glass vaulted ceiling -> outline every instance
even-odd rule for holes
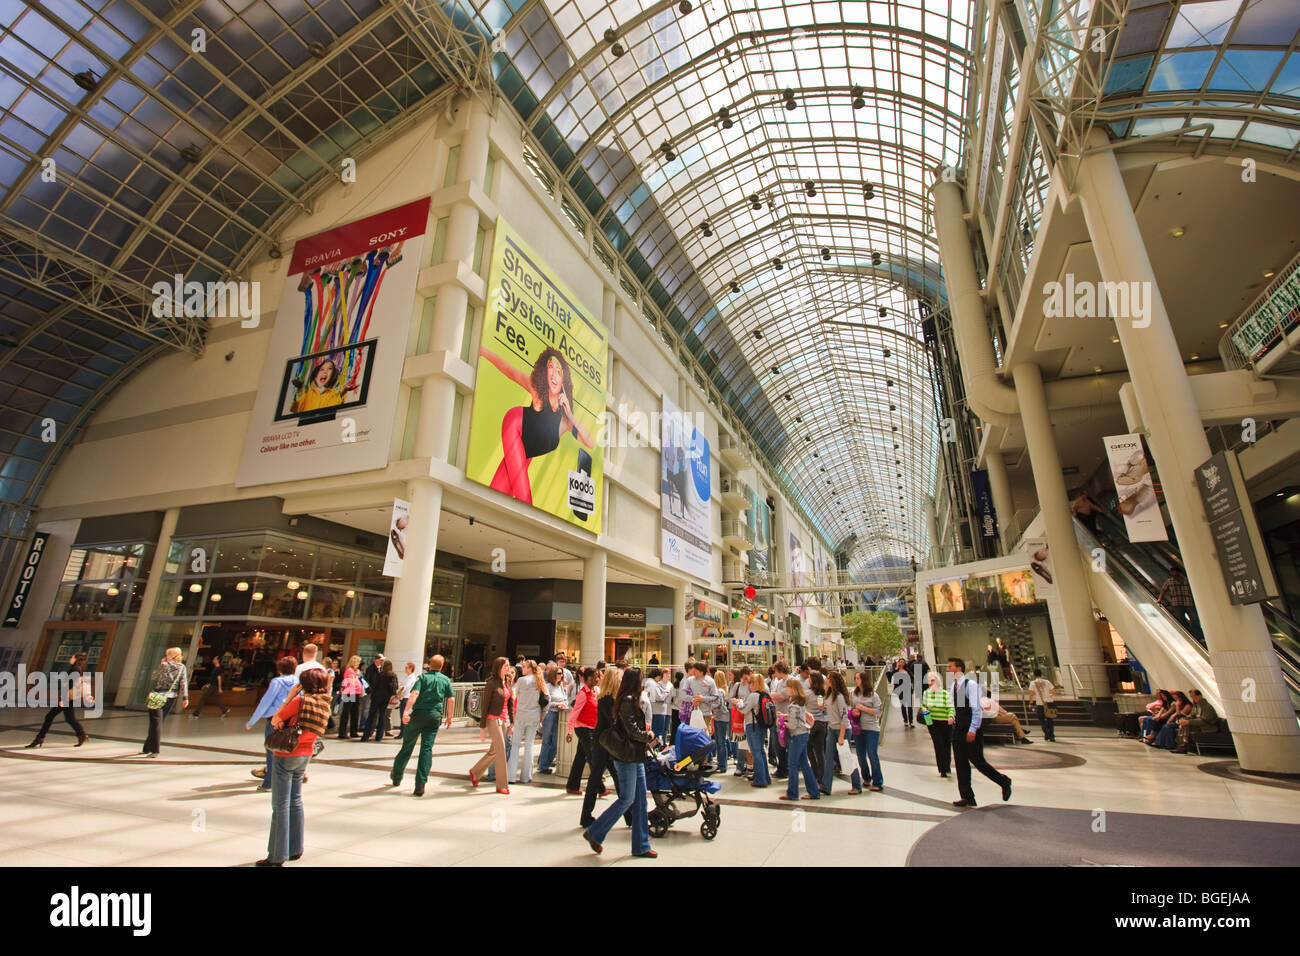
[[[784,3],[779,0],[697,4],[543,0],[528,9],[495,1],[472,11],[490,36],[512,22],[493,64],[497,80],[610,240],[646,280],[652,273],[666,296],[656,297],[833,545],[851,541],[855,567],[925,554],[929,538],[922,503],[933,488],[938,462],[934,399],[920,343],[918,298],[939,301],[938,254],[925,222],[926,188],[939,164],[959,164],[971,63],[973,4],[962,0]]]

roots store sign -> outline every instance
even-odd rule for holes
[[[604,424],[608,341],[606,331],[542,260],[504,220],[498,219],[488,285],[489,295],[478,362],[466,473],[473,480],[596,533],[600,532],[603,451],[597,439]]]

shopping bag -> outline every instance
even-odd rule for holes
[[[690,726],[707,731],[708,729],[703,712],[697,708],[691,711],[689,722]]]
[[[856,757],[846,735],[844,742],[837,745],[837,750],[840,762],[841,769],[847,773],[857,767]]]

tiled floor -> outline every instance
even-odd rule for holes
[[[168,718],[161,758],[151,761],[138,756],[147,721],[143,714],[112,711],[87,725],[93,740],[79,749],[57,724],[43,749],[26,751],[35,714],[9,711],[0,736],[0,864],[15,866],[120,865],[245,865],[265,855],[270,803],[248,771],[262,763],[261,731],[244,731],[241,715]],[[420,800],[411,795],[413,764],[401,791],[388,786],[387,773],[397,743],[329,742],[326,751],[311,764],[306,788],[307,850],[300,866],[481,864],[499,856],[514,863],[652,865],[632,858],[625,829],[616,827],[598,859],[578,837],[579,798],[564,795],[561,778],[537,777],[535,786],[515,784],[509,797],[469,788],[465,774],[480,746],[477,728],[441,732],[427,794]],[[905,730],[895,721],[882,744],[886,792],[850,796],[842,779],[831,796],[792,807],[776,799],[782,788],[758,790],[729,775],[721,777],[723,809],[720,833],[711,843],[700,837],[698,819],[682,821],[655,843],[661,862],[681,865],[848,864],[902,865],[920,834],[954,815],[955,782],[939,778],[932,764],[919,761],[932,753],[925,729]],[[1027,805],[1300,823],[1300,800],[1296,791],[1211,776],[1196,769],[1206,758],[1176,756],[1096,731],[1060,731],[1057,744],[1037,742],[1032,757],[1069,753],[1086,761],[1081,765],[1036,769],[1009,769],[1030,759],[1030,748],[988,747],[989,761],[1008,769],[1014,780],[1013,802]],[[974,789],[983,804],[999,802],[992,784],[977,775]]]

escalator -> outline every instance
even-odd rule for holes
[[[1096,570],[1095,549],[1105,550],[1104,572],[1091,575],[1093,601],[1121,635],[1129,649],[1150,675],[1153,685],[1172,688],[1202,687],[1213,704],[1223,712],[1217,693],[1205,638],[1190,632],[1187,622],[1156,603],[1156,598],[1172,567],[1183,568],[1180,554],[1170,542],[1130,543],[1122,520],[1109,512],[1101,511],[1097,536],[1076,521],[1076,534],[1087,566]],[[1300,626],[1274,603],[1262,603],[1260,607],[1271,636],[1278,663],[1296,709],[1300,712]]]

